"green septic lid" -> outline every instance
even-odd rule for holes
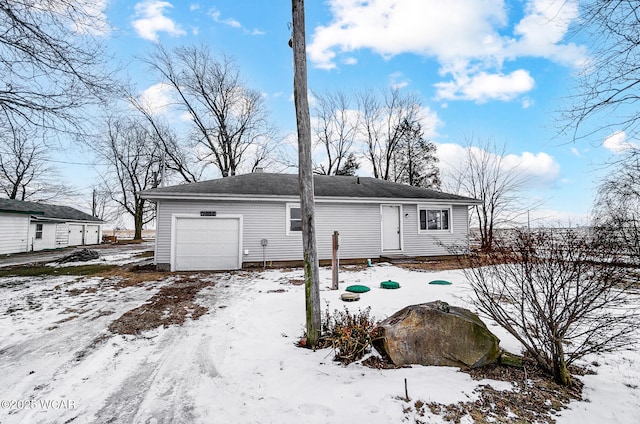
[[[444,280],[434,280],[430,282],[429,283],[429,284],[434,285],[451,285],[452,283],[448,281]]]
[[[388,280],[381,283],[381,288],[388,289],[396,289],[400,288],[400,284],[397,282],[389,280]]]
[[[368,286],[360,285],[353,285],[346,287],[346,291],[354,293],[362,293],[370,291],[370,289]]]

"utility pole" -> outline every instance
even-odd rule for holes
[[[305,33],[304,0],[292,0],[292,11],[293,33],[291,42],[294,58],[294,94],[298,139],[298,174],[302,220],[306,314],[307,345],[314,349],[317,345],[321,334],[321,316],[319,290],[319,264],[316,243],[314,190],[312,166],[310,116],[307,94],[306,40]]]

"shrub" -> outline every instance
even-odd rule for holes
[[[469,256],[470,266],[463,271],[475,294],[473,304],[516,338],[541,368],[553,376],[557,383],[570,386],[571,382],[568,366],[587,355],[614,351],[632,347],[638,338],[636,330],[640,323],[637,294],[624,281],[625,271],[617,266],[619,253],[615,246],[606,246],[601,243],[595,244],[587,231],[558,228],[545,228],[532,230],[513,230],[508,237],[496,241],[496,248],[482,256],[473,254]]]
[[[372,346],[371,342],[375,336],[377,324],[374,319],[370,314],[370,307],[360,310],[356,313],[352,313],[345,307],[343,311],[335,310],[332,315],[327,308],[322,324],[321,347],[332,347],[335,353],[334,360],[340,362],[345,365],[361,359],[366,353],[370,352]]]

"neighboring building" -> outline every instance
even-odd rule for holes
[[[157,203],[155,262],[158,266],[173,270],[213,270],[236,269],[252,264],[302,260],[302,245],[298,177],[293,174],[254,173],[207,181],[143,191],[141,196]],[[344,259],[370,259],[399,255],[419,257],[448,255],[447,244],[468,244],[468,207],[480,202],[471,198],[365,177],[331,176],[315,175],[314,179],[317,245],[320,260],[332,259],[332,232],[339,231],[339,258]]]
[[[0,254],[7,254],[61,248],[69,246],[99,244],[101,239],[101,230],[102,220],[70,207],[7,199],[0,199]]]

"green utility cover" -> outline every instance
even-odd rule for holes
[[[341,294],[341,300],[342,300],[346,302],[358,301],[360,299],[360,295],[356,293],[348,292],[346,292]]]
[[[429,284],[434,285],[451,285],[452,283],[448,281],[442,280],[434,280],[430,282],[429,283]]]
[[[362,293],[370,291],[370,289],[368,286],[360,285],[353,285],[346,287],[346,291],[354,293]]]
[[[389,280],[381,283],[381,288],[388,289],[396,289],[400,288],[400,284],[399,283],[394,281]]]

